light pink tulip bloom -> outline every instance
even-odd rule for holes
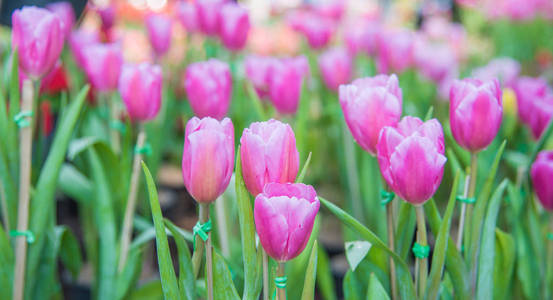
[[[144,121],[150,120],[156,117],[161,105],[162,87],[162,70],[160,66],[147,63],[142,63],[138,65],[124,65],[121,74],[119,81],[119,91],[131,120]]]

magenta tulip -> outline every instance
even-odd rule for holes
[[[307,41],[311,48],[316,49],[320,49],[324,47],[329,43],[331,39],[335,29],[335,25],[333,21],[327,18],[318,15],[314,13],[305,13],[297,16],[300,17],[296,20],[292,20],[292,27],[304,35]]]
[[[450,92],[450,125],[453,136],[459,145],[472,152],[477,152],[487,147],[494,139],[500,127],[502,119],[502,92],[497,79],[485,82],[475,79],[454,80]]]
[[[355,21],[348,25],[344,33],[345,42],[351,54],[355,54],[364,53],[371,56],[376,54],[378,47],[379,35],[381,31],[381,25],[377,22],[361,19]]]
[[[213,36],[217,34],[219,29],[219,22],[220,20],[219,15],[222,7],[227,0],[197,0],[195,2],[198,22],[200,29],[204,34]]]
[[[54,65],[58,59],[62,50],[64,42],[64,36],[62,30],[61,20],[53,13],[46,9],[26,6],[22,8],[15,10],[12,15],[12,46],[18,53],[20,67],[30,78],[37,79],[45,75]]]
[[[157,57],[163,56],[169,49],[171,44],[172,30],[172,20],[166,16],[159,14],[151,14],[146,19],[146,26],[149,40],[152,47]]]
[[[397,76],[394,74],[390,76],[384,75],[379,75],[355,80],[352,84],[339,86],[339,98],[346,122],[354,138],[364,150],[374,155],[376,152],[376,147],[381,129],[385,126],[395,126],[401,117],[402,109],[402,92],[398,82]]]
[[[94,88],[101,92],[108,92],[116,89],[121,71],[123,61],[123,57],[120,45],[116,44],[99,44],[89,45],[83,50],[84,67],[86,75]]]
[[[195,32],[199,30],[198,18],[197,14],[196,7],[193,3],[184,1],[178,2],[177,11],[177,15],[180,22],[187,32],[191,33]]]
[[[553,93],[550,93],[540,98],[536,98],[530,105],[532,105],[532,118],[527,123],[535,139],[539,139],[544,131],[551,120],[553,116]]]
[[[150,120],[156,117],[161,105],[162,85],[162,69],[157,65],[152,65],[148,63],[142,63],[138,65],[124,65],[121,74],[119,81],[119,91],[131,120],[142,121]]]
[[[185,76],[185,81],[184,85],[190,104],[195,115],[201,118],[208,117],[219,119],[223,118],[227,113],[229,107],[232,90],[232,82],[230,70],[227,64],[216,59],[211,59],[207,61],[190,64],[187,68]]]
[[[184,183],[186,188],[192,197],[199,203],[210,203],[214,201],[224,192],[228,185],[233,172],[234,162],[234,130],[233,125],[230,119],[226,118],[220,121],[208,117],[201,119],[193,117],[186,125],[182,164],[182,168]]]
[[[391,189],[403,199],[415,205],[420,205],[432,197],[441,182],[446,161],[442,125],[435,119],[424,122],[417,118],[408,116],[402,119],[395,127],[384,127],[381,132],[377,146],[377,155],[381,173]]]
[[[225,47],[234,51],[242,49],[245,45],[247,40],[250,28],[250,21],[247,9],[235,3],[226,3],[221,9],[219,17],[220,17],[219,24],[220,24],[219,35]]]
[[[278,112],[282,114],[291,114],[296,113],[299,103],[302,85],[309,72],[309,66],[306,58],[302,56],[291,58],[281,59],[274,63],[271,69],[271,75],[269,86],[270,99]]]
[[[267,57],[254,55],[250,55],[246,57],[244,64],[245,66],[245,73],[246,77],[250,80],[256,90],[257,93],[261,99],[265,99],[269,96],[269,92],[270,74],[272,66],[277,62],[277,59],[273,57]]]
[[[386,30],[379,35],[378,47],[378,54],[377,65],[380,73],[387,73],[391,71],[397,72],[401,72],[411,66],[413,62],[414,36],[412,32],[405,30]]]
[[[272,119],[265,122],[256,122],[251,124],[249,128],[245,128],[240,141],[241,143],[240,153],[241,157],[242,172],[245,184],[250,193],[255,196],[261,193],[265,184],[274,182],[281,183],[294,182],[299,168],[299,155],[296,145],[294,133],[292,129],[289,125]]]
[[[70,2],[56,2],[47,5],[46,8],[52,12],[56,14],[61,21],[61,31],[63,32],[64,38],[67,38],[71,32],[73,26],[75,22],[75,14],[72,6]]]
[[[279,183],[269,183],[264,188],[263,192],[256,197],[254,207],[254,217],[256,229],[262,246],[269,256],[280,262],[284,262],[292,259],[298,256],[304,249],[308,241],[312,231],[316,215],[320,207],[320,203],[315,191],[312,186],[296,183],[298,184],[287,183],[283,184]]]
[[[96,7],[96,10],[101,20],[101,29],[104,31],[108,31],[115,25],[116,13],[115,6],[113,5],[109,5],[101,7]]]
[[[532,184],[540,202],[545,209],[553,212],[553,187],[552,183],[553,173],[553,151],[543,151],[538,154],[536,161],[532,165],[531,170],[531,174]]]
[[[445,78],[456,77],[458,72],[457,69],[458,69],[455,52],[446,44],[439,44],[433,43],[424,39],[420,39],[415,43],[414,52],[414,63],[422,75],[428,79],[440,84]]]
[[[538,102],[547,95],[553,93],[552,89],[548,85],[546,80],[542,78],[522,77],[515,82],[514,86],[514,90],[516,94],[517,98],[517,105],[519,118],[526,124],[530,123],[533,117],[534,106],[534,102]]]
[[[511,58],[505,57],[499,57],[501,58],[496,58],[490,61],[487,65],[473,70],[472,74],[475,78],[486,81],[498,78],[502,86],[513,87],[518,77],[520,70],[520,64],[515,60]]]
[[[339,86],[347,83],[351,80],[352,74],[352,58],[346,50],[342,48],[333,48],[326,51],[319,56],[318,62],[322,77],[325,84],[330,90],[337,91]]]
[[[344,14],[346,1],[340,0],[326,0],[324,1],[317,1],[312,4],[311,3],[311,7],[318,15],[338,21],[342,18],[343,14]]]
[[[80,29],[72,32],[69,37],[69,46],[77,64],[80,68],[85,69],[85,62],[84,51],[90,46],[95,44],[100,43],[100,37],[98,31],[92,31],[84,29]]]

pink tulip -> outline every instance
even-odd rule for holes
[[[275,182],[279,183],[294,182],[299,168],[299,155],[296,145],[294,133],[292,129],[289,125],[272,119],[265,122],[256,122],[251,124],[249,128],[245,128],[240,141],[242,145],[240,149],[243,178],[247,188],[253,196],[261,193],[265,184]]]
[[[459,145],[472,152],[477,152],[487,147],[494,139],[500,127],[502,119],[502,92],[497,79],[485,82],[475,79],[454,80],[450,93],[450,125],[453,136]]]
[[[195,115],[201,118],[208,117],[219,119],[223,118],[227,113],[229,107],[232,90],[232,82],[230,70],[227,64],[216,59],[211,59],[207,61],[190,64],[187,68],[185,76],[185,81],[184,85],[190,104]]]
[[[352,74],[352,59],[347,51],[342,48],[333,48],[326,51],[320,55],[318,60],[319,68],[321,72],[323,81],[330,90],[337,91],[340,84],[345,84],[351,80]]]
[[[244,64],[245,66],[245,74],[247,78],[251,81],[258,94],[261,99],[267,98],[269,96],[269,92],[270,74],[272,66],[277,62],[277,58],[252,55],[246,57]]]
[[[423,123],[419,118],[406,116],[394,127],[384,127],[381,132],[377,146],[377,155],[381,173],[391,189],[403,199],[415,205],[420,205],[432,197],[441,182],[446,161],[443,132],[442,127],[436,118]]]
[[[339,86],[339,98],[346,122],[354,138],[364,150],[374,155],[376,152],[376,147],[381,129],[386,126],[395,126],[401,117],[402,109],[402,92],[398,82],[397,76],[394,74],[390,76],[384,75],[379,75],[355,80],[352,84]]]
[[[166,16],[159,14],[151,14],[146,19],[146,26],[149,40],[152,47],[157,57],[163,56],[169,49],[171,44],[172,30],[172,20]]]
[[[37,79],[43,76],[54,66],[60,55],[64,42],[64,38],[60,19],[54,13],[42,8],[24,6],[23,8],[15,10],[12,15],[12,46],[18,53],[20,67],[30,78]]]
[[[355,54],[364,53],[371,56],[376,54],[378,47],[379,35],[381,30],[381,26],[377,22],[373,22],[361,19],[354,22],[348,26],[344,33],[344,38],[347,46],[350,53]]]
[[[269,85],[269,92],[271,101],[279,113],[284,114],[292,114],[296,112],[298,107],[303,82],[309,72],[309,66],[307,60],[304,56],[297,56],[299,57],[291,58],[281,59],[274,63],[271,69],[271,77]]]
[[[437,83],[457,73],[458,68],[455,54],[451,48],[446,44],[441,44],[433,43],[425,39],[420,39],[415,43],[414,52],[414,62],[421,74],[427,78]]]
[[[499,57],[501,58],[496,58],[490,61],[487,65],[473,70],[472,74],[475,78],[486,81],[498,78],[502,86],[510,87],[514,86],[518,77],[520,70],[520,64],[515,60],[511,58],[505,57]]]
[[[401,72],[411,66],[413,62],[414,37],[412,32],[405,30],[388,30],[383,32],[379,35],[378,50],[378,56],[377,65],[380,73],[387,73],[391,71]]]
[[[161,105],[162,85],[162,70],[160,66],[147,63],[142,63],[138,65],[124,65],[119,80],[119,92],[129,115],[132,120],[143,121],[151,120],[156,117]]]
[[[261,244],[269,256],[280,262],[284,262],[292,259],[298,256],[304,249],[308,241],[312,231],[316,215],[320,206],[319,200],[313,187],[308,185],[287,183],[283,184],[279,183],[269,183],[264,188],[263,192],[256,197],[254,207],[254,217],[256,228]]]
[[[306,13],[296,20],[292,20],[292,22],[297,22],[296,24],[292,24],[293,29],[294,28],[305,36],[310,47],[314,49],[320,49],[326,46],[330,41],[334,32],[335,26],[333,21],[313,13]]]
[[[63,32],[64,38],[67,38],[71,32],[73,26],[75,22],[75,14],[72,6],[70,2],[55,2],[47,5],[46,8],[58,16],[61,21],[61,31]]]
[[[123,57],[121,49],[118,44],[99,44],[89,45],[83,50],[84,68],[88,78],[94,88],[101,92],[108,92],[116,89],[121,71],[121,69],[123,62]]]
[[[342,18],[345,10],[345,2],[347,1],[341,0],[326,0],[324,1],[318,1],[312,4],[312,8],[318,15],[338,21]]]
[[[69,45],[72,53],[78,66],[83,69],[85,68],[85,63],[84,50],[90,46],[95,44],[100,43],[100,37],[97,31],[91,31],[84,29],[80,29],[72,32],[69,37]]]
[[[535,139],[539,139],[544,131],[551,120],[553,116],[553,93],[549,93],[542,97],[535,98],[532,102],[528,104],[531,108],[531,117],[529,121],[525,122],[530,128],[532,134]]]
[[[195,2],[198,22],[200,29],[204,34],[209,35],[217,35],[219,28],[219,22],[220,20],[219,15],[222,7],[226,0],[198,0]]]
[[[514,86],[514,90],[516,94],[517,98],[517,103],[519,118],[525,123],[530,123],[533,117],[534,105],[533,103],[538,101],[543,98],[547,95],[553,92],[551,88],[548,85],[546,80],[542,78],[522,77],[515,82]]]
[[[185,186],[192,197],[199,203],[209,203],[214,201],[224,192],[228,185],[233,172],[234,162],[234,130],[233,125],[230,119],[226,118],[220,121],[208,117],[201,119],[193,117],[186,125],[182,164],[183,177]]]
[[[178,3],[177,10],[177,15],[180,22],[187,32],[191,33],[195,32],[199,30],[198,18],[197,14],[196,7],[193,3],[183,1]]]
[[[553,176],[553,151],[543,151],[538,154],[537,158],[532,165],[531,170],[531,174],[532,184],[535,191],[537,195],[539,200],[544,208],[549,211],[553,211],[553,185],[551,184]]]
[[[101,28],[104,32],[108,31],[114,26],[115,22],[116,14],[116,10],[114,5],[106,5],[108,6],[100,7],[96,7],[96,10],[101,20]]]
[[[250,28],[250,21],[247,9],[235,3],[226,3],[221,9],[219,17],[220,17],[219,24],[220,24],[219,35],[225,47],[234,51],[242,49],[245,46]]]

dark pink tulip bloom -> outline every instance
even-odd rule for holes
[[[150,14],[146,19],[146,26],[149,40],[152,47],[157,57],[163,56],[169,49],[171,44],[172,32],[172,21],[169,17],[159,14]]]
[[[333,48],[326,51],[319,56],[318,62],[323,80],[327,87],[331,90],[337,91],[340,85],[348,83],[351,79],[353,71],[352,59],[349,53],[344,48]]]
[[[75,14],[72,6],[70,2],[57,2],[48,4],[46,8],[52,12],[56,14],[61,21],[61,31],[63,32],[64,38],[67,38],[71,32],[72,28],[75,23]]]
[[[397,72],[401,72],[413,65],[414,36],[412,32],[405,30],[386,30],[379,35],[377,65],[380,73],[387,73],[391,71]]]
[[[123,61],[123,57],[121,47],[117,44],[99,44],[88,45],[84,48],[83,55],[85,72],[89,80],[94,88],[101,92],[108,92],[116,89],[117,87]]]
[[[178,3],[177,10],[177,15],[180,22],[187,32],[191,33],[195,32],[199,30],[198,18],[197,14],[196,7],[193,3],[189,2],[182,1]]]
[[[334,32],[335,26],[334,22],[330,19],[319,16],[313,13],[306,13],[304,17],[296,21],[300,21],[297,25],[293,25],[298,31],[304,35],[307,41],[311,48],[316,49],[320,49],[326,46],[330,41]]]
[[[119,81],[119,92],[124,103],[131,120],[135,121],[145,121],[150,120],[156,117],[161,105],[162,87],[162,69],[157,65],[152,65],[148,63],[142,63],[138,65],[124,65],[121,74]]]
[[[543,98],[547,95],[553,92],[548,85],[546,80],[542,78],[522,77],[515,82],[514,86],[514,90],[516,94],[517,98],[517,105],[519,118],[528,125],[533,117],[534,106],[534,102],[536,102]]]
[[[302,85],[309,72],[309,66],[306,58],[302,56],[297,56],[299,57],[281,59],[274,63],[273,67],[271,68],[269,88],[270,97],[271,101],[279,113],[286,114],[292,114],[296,112],[299,103]]]
[[[344,39],[350,53],[355,54],[364,53],[370,56],[374,55],[377,53],[379,37],[379,34],[381,30],[381,25],[376,22],[360,19],[350,24],[347,28],[344,33]]]
[[[219,35],[225,47],[234,51],[242,49],[245,45],[247,40],[250,28],[250,21],[247,9],[235,3],[227,3],[221,8],[219,25],[220,23]]]
[[[88,47],[92,45],[100,43],[100,37],[98,31],[91,31],[84,29],[80,29],[72,32],[69,37],[69,45],[72,53],[78,66],[83,69],[85,68],[85,63],[84,50]]]
[[[269,95],[270,72],[273,64],[277,63],[277,59],[273,57],[267,57],[254,55],[250,55],[246,57],[244,64],[245,64],[245,74],[247,78],[251,81],[258,94],[261,99],[266,99]]]
[[[538,154],[536,161],[532,165],[531,170],[531,174],[532,184],[540,202],[545,209],[549,211],[553,211],[553,187],[552,183],[553,173],[553,151],[543,151]]]
[[[198,0],[195,2],[198,22],[200,29],[204,34],[212,36],[217,34],[220,26],[219,23],[220,20],[219,15],[222,7],[227,0]]]

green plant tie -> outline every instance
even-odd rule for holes
[[[193,247],[195,250],[195,238],[197,234],[204,242],[207,241],[208,237],[208,233],[212,230],[212,224],[210,218],[208,221],[202,224],[201,224],[199,220],[193,228]]]
[[[21,128],[22,128],[30,126],[30,121],[26,118],[34,116],[32,111],[20,111],[19,113],[14,116],[14,121],[20,129]]]
[[[381,202],[380,202],[382,206],[385,206],[395,198],[395,194],[392,192],[387,191],[383,189],[382,188],[380,192],[381,198]]]
[[[115,130],[119,132],[121,133],[119,134],[125,134],[126,130],[126,126],[125,125],[122,121],[118,120],[112,120],[114,121],[110,122],[110,127]]]
[[[457,196],[456,199],[456,200],[461,202],[463,203],[470,204],[474,204],[476,202],[476,198],[472,197]]]
[[[553,241],[553,232],[551,232],[547,234],[547,239],[551,241]]]
[[[276,288],[286,289],[287,277],[285,276],[279,276],[274,279],[274,280]],[[277,298],[276,297],[277,291],[277,289],[275,289],[275,291],[273,295],[273,299]]]
[[[430,252],[430,246],[426,245],[424,246],[419,244],[415,242],[415,243],[412,249],[414,256],[420,259],[424,259],[428,257]]]
[[[135,154],[141,154],[146,155],[148,156],[152,154],[152,148],[150,144],[149,143],[145,143],[144,146],[140,147],[135,147],[135,151],[134,149]]]
[[[10,236],[14,237],[21,236],[25,236],[27,241],[27,243],[31,244],[35,241],[35,237],[33,233],[29,230],[23,231],[11,230],[10,232]]]

